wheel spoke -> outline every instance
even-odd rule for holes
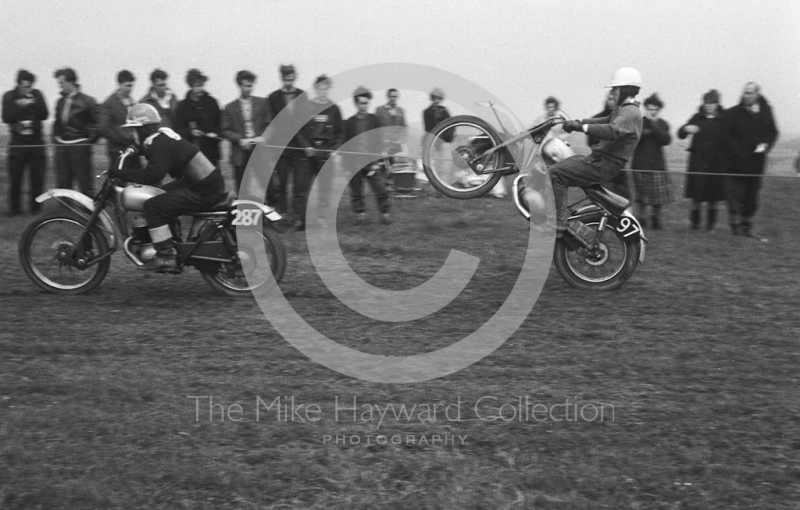
[[[447,124],[427,135],[424,151],[424,160],[428,179],[442,193],[453,198],[472,198],[482,195],[494,186],[500,176],[492,171],[504,164],[503,152],[495,153],[485,161],[480,159],[486,152],[500,143],[500,138],[491,126],[481,119],[467,116],[450,118]]]
[[[84,226],[79,220],[61,216],[53,216],[44,218],[31,226],[24,236],[25,249],[22,261],[28,273],[35,281],[48,290],[58,292],[78,292],[96,279],[101,271],[104,277],[109,262],[94,264],[81,269],[70,264],[77,263],[76,251],[79,239],[84,231]],[[90,244],[95,254],[97,248],[104,244],[97,229],[90,233]]]
[[[572,251],[567,254],[567,262],[569,266],[578,277],[590,283],[599,283],[607,281],[613,278],[623,269],[627,253],[627,245],[614,233],[608,236],[609,232],[605,232],[600,241],[598,250],[600,255],[598,260],[593,260],[590,253],[584,257],[576,251]],[[599,226],[598,222],[587,223],[588,227],[595,229]]]

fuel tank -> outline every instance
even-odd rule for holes
[[[553,137],[546,141],[542,147],[541,152],[543,158],[547,164],[548,167],[556,163],[575,155],[575,152],[571,149],[569,145],[562,140],[556,137]]]
[[[143,205],[146,200],[155,196],[165,193],[165,191],[159,188],[155,187],[138,184],[133,184],[124,188],[121,199],[124,209],[128,211],[134,211],[139,212],[143,211]]]

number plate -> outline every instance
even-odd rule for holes
[[[252,228],[260,225],[261,218],[263,211],[258,208],[248,208],[246,209],[233,209],[231,213],[235,216],[231,225],[238,227]]]
[[[621,233],[623,237],[628,237],[636,235],[641,233],[641,229],[637,221],[627,216],[620,217],[617,227],[616,225],[616,230]]]

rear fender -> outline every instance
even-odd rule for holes
[[[50,199],[54,199],[69,209],[85,219],[88,219],[95,206],[93,200],[87,196],[74,190],[68,189],[51,189],[35,198],[38,203],[42,203]],[[99,214],[100,227],[109,240],[109,245],[118,248],[117,244],[118,236],[113,221],[108,213],[104,210]]]
[[[638,237],[640,244],[640,252],[639,259],[640,263],[644,263],[646,242],[648,241],[644,234],[642,227],[640,223],[633,215],[633,214],[626,210],[621,217],[625,218],[629,218],[638,227],[638,231],[635,235]]]
[[[265,204],[250,200],[234,200],[232,203],[232,208],[237,208],[237,206],[242,205],[250,207],[259,209],[263,212],[263,216],[272,222],[276,222],[281,220],[282,216],[273,208]]]
[[[646,242],[648,241],[639,222],[630,212],[626,210],[623,215],[618,217],[611,214],[598,205],[592,204],[580,208],[572,212],[568,219],[573,220],[585,221],[592,219],[600,219],[597,217],[607,214],[609,226],[622,233],[623,237],[633,240],[638,240],[640,245],[640,250],[639,259],[640,263],[644,263]]]

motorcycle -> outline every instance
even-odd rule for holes
[[[441,122],[426,136],[423,151],[424,170],[432,186],[447,197],[458,199],[477,198],[489,192],[504,175],[511,175],[521,172],[517,161],[525,161],[524,167],[543,173],[552,165],[576,154],[568,144],[556,137],[547,137],[553,126],[563,123],[566,119],[560,116],[549,119],[516,135],[509,134],[492,103],[480,103],[491,108],[504,131],[502,135],[488,122],[480,117],[468,115],[455,116]],[[573,287],[588,290],[608,290],[618,288],[632,276],[638,264],[644,262],[646,238],[641,225],[628,209],[630,204],[628,200],[607,190],[599,185],[583,188],[586,197],[568,206],[570,220],[580,221],[592,230],[591,240],[580,239],[567,231],[555,243],[554,262],[559,274]],[[516,176],[513,186],[514,203],[521,215],[529,221],[543,223],[547,222],[546,205],[541,192],[526,188],[523,180],[526,174]],[[523,142],[533,139],[533,150],[525,150]],[[527,154],[525,158],[511,156]],[[531,202],[538,206],[531,210]]]
[[[35,199],[40,203],[50,200],[56,200],[62,206],[39,217],[25,229],[19,243],[19,258],[28,277],[40,288],[55,294],[81,294],[89,292],[99,286],[108,272],[112,256],[119,248],[120,240],[125,255],[138,269],[145,269],[146,260],[155,253],[151,245],[138,238],[137,231],[147,230],[142,206],[146,200],[166,191],[159,188],[137,184],[128,184],[104,171],[105,180],[94,199],[71,189],[50,189]],[[282,240],[272,227],[282,217],[272,207],[249,200],[236,200],[230,195],[207,211],[190,215],[191,224],[184,241],[180,218],[170,225],[178,255],[176,269],[169,272],[179,273],[186,267],[191,266],[199,270],[203,279],[216,291],[231,296],[243,296],[255,291],[268,291],[280,282],[286,270],[286,252]],[[237,227],[253,232],[263,240],[266,256],[266,261],[249,247],[237,246]]]

